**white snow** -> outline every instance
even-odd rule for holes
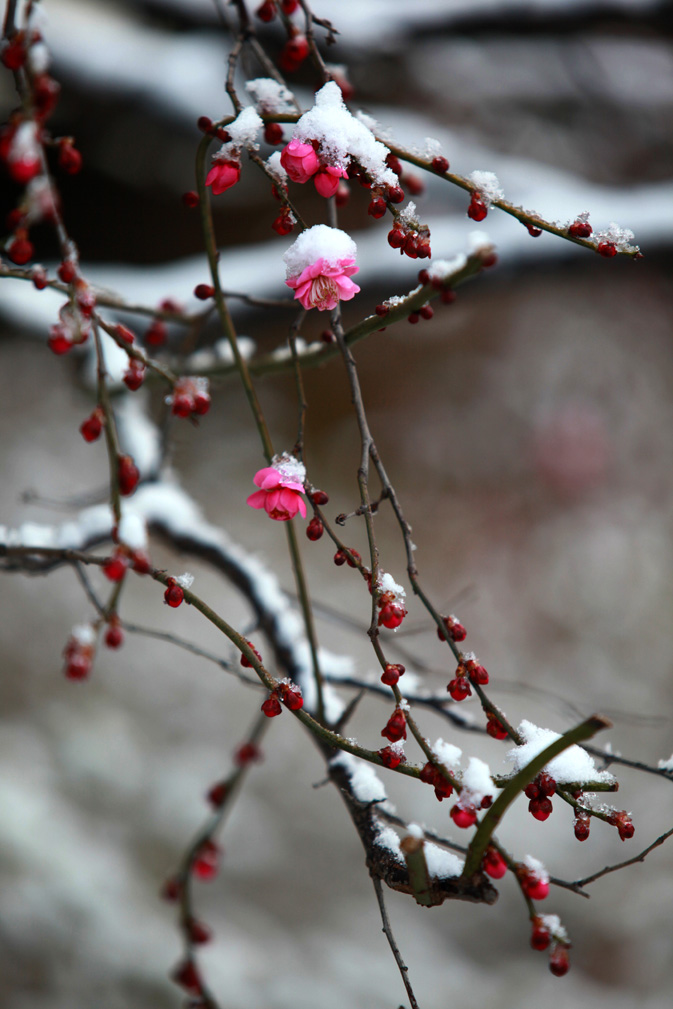
[[[469,792],[469,800],[477,807],[485,796],[494,796],[498,790],[493,782],[488,764],[476,757],[470,757],[468,765],[462,776],[463,791]]]
[[[467,262],[467,255],[460,253],[448,260],[443,259],[433,260],[427,268],[427,271],[431,280],[439,280],[444,281],[448,280],[455,274],[464,268]]]
[[[342,260],[349,259],[355,259],[357,254],[357,246],[351,237],[344,231],[323,224],[319,224],[303,231],[283,256],[288,278],[298,277],[304,269],[322,258],[331,264],[335,264]]]
[[[549,875],[544,865],[541,861],[530,855],[526,855],[523,859],[523,863],[538,880],[542,882],[549,882]]]
[[[342,750],[330,761],[330,765],[344,768],[349,777],[351,787],[354,797],[360,802],[364,804],[384,801],[387,797],[385,787],[379,778],[373,765],[356,757]]]
[[[352,159],[357,161],[378,185],[396,186],[398,182],[397,175],[384,163],[389,151],[384,144],[376,140],[371,131],[361,120],[352,115],[346,107],[339,86],[332,81],[325,84],[316,94],[314,107],[304,114],[295,126],[293,137],[309,144],[313,139],[319,142],[321,155],[329,164],[346,169]]]
[[[660,760],[656,766],[660,769],[669,772],[673,772],[673,754],[666,760]]]
[[[494,244],[487,233],[480,231],[472,231],[467,236],[469,249],[471,254],[475,255],[486,249],[491,249]]]
[[[186,589],[190,589],[194,582],[194,575],[188,572],[185,572],[179,576],[175,577],[175,582],[183,588]]]
[[[131,551],[145,550],[147,546],[147,532],[146,523],[144,517],[135,512],[129,503],[123,502],[123,508],[122,517],[118,527],[118,537],[121,543],[127,546]]]
[[[464,861],[460,857],[453,853],[432,843],[426,842],[424,846],[424,852],[429,875],[440,879],[457,877],[461,875],[464,865]]]
[[[382,593],[392,593],[396,600],[403,601],[406,597],[405,589],[395,581],[391,574],[387,573],[381,573],[379,580],[379,587]]]
[[[43,43],[37,43],[29,47],[28,54],[28,64],[33,75],[40,75],[46,73],[50,64],[50,55],[47,46]]]
[[[251,105],[242,110],[236,118],[225,127],[230,136],[230,141],[224,143],[214,156],[215,159],[234,159],[238,157],[242,148],[256,150],[260,147],[256,140],[258,132],[263,129],[264,123],[259,115]]]
[[[555,939],[562,941],[568,939],[568,934],[558,915],[552,914],[547,914],[538,916],[542,924]]]
[[[272,461],[272,465],[285,480],[297,483],[303,484],[306,478],[306,469],[303,463],[295,457],[287,453],[281,455],[275,456]]]
[[[32,120],[22,121],[16,130],[12,138],[7,157],[10,163],[23,160],[32,160],[39,157],[39,146],[37,142],[37,129],[35,124]]]
[[[591,756],[579,746],[573,745],[546,765],[545,769],[559,784],[574,782],[581,783],[593,781],[600,782],[613,782],[615,778],[607,771],[598,771]],[[552,730],[539,727],[527,720],[523,720],[517,729],[526,742],[521,746],[515,747],[506,754],[506,759],[514,765],[515,772],[521,769],[553,742],[560,738],[560,734]]]
[[[380,825],[374,842],[377,846],[386,850],[394,855],[397,861],[403,864],[404,860],[400,848],[400,843],[398,835],[392,827]]]
[[[287,173],[281,162],[281,151],[274,151],[269,157],[266,162],[267,169],[277,182],[282,186],[286,185],[287,181]],[[295,215],[291,215],[293,220]]]
[[[438,738],[432,746],[432,751],[439,761],[448,769],[452,771],[458,770],[462,754],[462,750],[453,744],[446,742],[441,738]]]
[[[90,646],[94,644],[96,639],[95,630],[91,624],[81,624],[73,627],[71,633],[71,637],[83,646]]]
[[[469,178],[478,190],[485,204],[488,206],[494,201],[504,199],[504,193],[497,177],[492,171],[475,170],[470,173]]]
[[[634,243],[635,236],[633,231],[627,228],[622,228],[614,222],[611,222],[607,228],[594,233],[593,238],[596,242],[600,242],[605,241],[614,244],[618,250],[625,251],[635,251],[639,249]]]
[[[283,84],[271,78],[257,78],[248,81],[245,85],[245,89],[251,96],[260,112],[265,113],[280,113],[292,110],[294,106],[293,93]]]
[[[407,834],[412,837],[421,841],[424,837],[424,831],[422,827],[416,823],[409,823],[407,826]]]

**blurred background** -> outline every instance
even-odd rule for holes
[[[558,731],[598,709],[615,722],[600,742],[653,765],[673,752],[671,605],[673,598],[673,314],[671,273],[673,208],[673,22],[670,5],[642,0],[481,0],[315,0],[314,10],[342,32],[326,57],[347,68],[353,100],[407,147],[437,138],[455,171],[495,170],[508,198],[563,224],[589,209],[595,229],[615,222],[634,231],[645,259],[603,259],[545,234],[534,241],[518,222],[493,209],[481,227],[499,247],[499,266],[461,289],[457,300],[414,328],[403,322],[357,345],[356,354],[371,427],[412,526],[422,581],[441,610],[455,611],[468,629],[467,642],[491,672],[493,697],[516,724],[522,717]],[[216,668],[165,644],[133,636],[117,654],[101,648],[91,682],[73,685],[60,675],[61,653],[71,627],[92,616],[75,573],[64,569],[45,578],[3,577],[0,765],[0,1006],[10,1009],[146,1009],[179,1006],[182,995],[166,978],[181,950],[172,911],[157,895],[205,815],[207,787],[224,775],[260,700]],[[170,295],[193,309],[192,288],[208,278],[197,218],[179,199],[193,184],[197,116],[229,113],[223,83],[231,40],[210,0],[150,0],[91,4],[81,0],[48,0],[44,33],[63,92],[51,131],[74,135],[85,160],[82,175],[60,179],[65,216],[90,278],[153,305]],[[269,726],[263,764],[253,770],[222,838],[226,854],[217,881],[197,888],[197,910],[216,932],[203,957],[205,973],[223,1009],[393,1009],[405,999],[384,937],[358,837],[331,786],[316,750],[287,715]],[[571,974],[552,979],[543,954],[531,952],[525,907],[507,879],[495,908],[452,903],[427,911],[391,892],[389,911],[422,1008],[528,1009],[551,997],[559,1008],[670,1005],[672,848],[663,846],[641,864],[593,884],[591,902],[554,888],[543,911],[561,915],[574,943]],[[44,341],[61,299],[3,279],[0,291],[0,521],[8,526],[67,519],[64,501],[104,489],[107,464],[102,446],[86,446],[76,430],[94,403],[74,364],[47,353]],[[292,592],[283,528],[242,505],[263,460],[243,395],[234,380],[219,384],[211,411],[197,430],[178,420],[172,431],[174,470],[208,517],[268,564]],[[566,807],[539,824],[519,801],[499,836],[514,852],[541,857],[552,874],[572,880],[637,852],[671,825],[670,782],[621,769],[617,806],[633,811],[637,836],[625,845],[602,823],[579,845]],[[282,297],[284,241],[269,228],[278,211],[264,180],[246,164],[239,187],[214,201],[224,286]],[[310,479],[330,493],[330,515],[356,508],[359,446],[344,370],[336,361],[304,375],[309,405],[306,452]],[[334,568],[327,539],[303,548],[314,598],[326,608],[318,623],[322,644],[352,659],[359,676],[376,675],[367,639],[368,596],[349,570]],[[359,241],[362,295],[347,306],[347,323],[416,284],[417,265],[387,247],[385,223],[366,217],[367,196],[354,190],[340,222]],[[166,614],[158,588],[132,578],[123,596],[122,616],[177,633],[229,658],[219,636],[187,607]],[[445,259],[467,247],[466,194],[431,178],[416,206],[433,233],[433,255]],[[408,619],[386,647],[411,653],[427,687],[442,690],[451,669],[421,608],[411,601]],[[152,544],[154,564],[196,575],[195,591],[241,629],[251,614],[232,588],[203,565]],[[287,377],[260,380],[259,390],[277,448],[292,447],[296,423],[294,382]],[[386,774],[386,785],[400,815],[450,833],[447,804]],[[236,309],[236,325],[266,351],[287,339],[287,315]],[[503,769],[506,745],[460,733],[425,713],[422,727]],[[385,508],[377,520],[384,568],[404,582],[404,557],[398,533]],[[367,700],[349,731],[373,747],[388,706]],[[57,253],[47,228],[34,230],[38,259],[51,262]],[[315,83],[307,67],[290,78],[305,108]],[[275,56],[284,40],[277,24],[256,26]],[[16,103],[7,72],[0,82],[3,119]],[[302,190],[302,209],[317,223],[324,207]],[[19,194],[2,181],[2,219]],[[327,320],[308,319],[304,336],[316,340]],[[348,541],[363,550],[363,529],[350,520]],[[158,392],[149,403],[158,419],[163,409]]]

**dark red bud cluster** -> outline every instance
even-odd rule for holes
[[[439,801],[449,797],[453,792],[453,786],[444,776],[438,768],[431,762],[427,762],[422,769],[419,776],[421,781],[434,787],[436,796]]]
[[[401,763],[406,763],[406,757],[401,750],[394,749],[390,746],[387,746],[377,751],[377,753],[385,767],[389,769],[394,769]]]

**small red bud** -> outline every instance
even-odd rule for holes
[[[118,478],[120,495],[127,496],[133,493],[138,483],[140,475],[138,469],[135,465],[131,456],[125,455],[121,455],[118,461]]]
[[[58,276],[63,283],[68,284],[72,283],[76,276],[76,268],[74,263],[70,260],[64,260],[59,266],[57,270]]]
[[[263,22],[267,23],[273,20],[277,12],[275,0],[265,0],[256,11],[256,16]]]
[[[201,846],[192,865],[192,870],[195,876],[204,881],[210,881],[216,876],[219,866],[220,850],[217,844],[207,839]]]
[[[396,708],[394,712],[390,717],[385,727],[380,734],[391,742],[396,742],[407,738],[405,713],[399,708]]]
[[[212,934],[211,930],[206,924],[195,919],[189,919],[188,928],[189,938],[193,944],[198,945],[208,943],[212,938]]]
[[[578,238],[588,238],[592,233],[592,227],[588,222],[576,220],[575,222],[568,227],[568,232],[571,237]]]
[[[552,800],[545,796],[540,798],[530,800],[529,805],[529,811],[536,820],[543,822],[550,816],[553,810]]]
[[[386,163],[389,168],[399,177],[402,173],[403,169],[400,161],[395,154],[389,153],[386,157]]]
[[[106,646],[113,649],[120,648],[124,640],[124,635],[121,627],[118,618],[111,618],[104,639]]]
[[[316,516],[307,524],[306,534],[310,541],[317,541],[322,537],[324,530],[324,526],[320,519]]]
[[[368,207],[368,214],[376,219],[380,219],[385,215],[387,208],[386,201],[381,197],[374,197],[371,201]]]
[[[191,190],[193,191],[187,191],[182,194],[182,202],[185,207],[189,209],[193,209],[198,206],[200,202],[198,192]]]
[[[449,812],[456,826],[462,829],[466,829],[472,826],[476,823],[477,817],[476,812],[473,806],[462,806],[456,803]]]
[[[197,968],[192,960],[186,960],[181,963],[175,968],[171,974],[171,979],[191,995],[198,996],[202,993],[202,983]]]
[[[567,948],[561,945],[557,945],[552,951],[549,961],[549,969],[553,975],[559,977],[565,975],[569,969],[569,956]]]
[[[306,39],[303,35],[299,34],[292,38],[288,39],[280,55],[278,63],[280,68],[283,72],[293,72],[298,70],[308,55],[309,51],[309,46]]]
[[[482,198],[477,192],[473,192],[471,198],[470,204],[467,211],[467,216],[473,220],[479,222],[485,219],[488,213],[488,209]]]
[[[80,431],[85,441],[90,443],[98,439],[101,433],[104,421],[104,415],[101,408],[97,407],[87,419],[80,425]]]
[[[434,317],[434,311],[432,307],[428,304],[421,307],[420,311],[420,315],[423,319],[428,320]]]
[[[168,580],[166,589],[164,595],[164,602],[172,608],[176,608],[181,605],[184,599],[184,592],[182,588],[173,578]]]
[[[387,746],[377,751],[377,752],[384,766],[389,769],[394,769],[401,763],[406,763],[406,756],[401,752],[392,748],[391,746]]]
[[[34,247],[28,238],[25,229],[21,229],[17,231],[16,236],[7,248],[7,254],[10,260],[18,266],[22,266],[31,260],[34,254]]]
[[[215,289],[212,285],[201,283],[194,288],[194,296],[200,300],[207,300],[213,297],[215,293]]]
[[[540,237],[542,233],[542,229],[541,229],[530,224],[526,224],[526,227],[531,237],[535,238]]]
[[[387,239],[389,245],[393,248],[398,249],[404,246],[406,241],[406,237],[403,231],[396,227],[394,227],[388,234]]]
[[[258,746],[253,742],[248,741],[242,744],[235,753],[235,763],[240,766],[245,766],[254,762],[261,762],[263,758],[262,752]]]
[[[312,492],[310,496],[313,502],[317,506],[322,506],[326,505],[329,501],[329,497],[326,492],[321,490],[317,490]]]
[[[500,854],[495,848],[489,847],[486,852],[482,864],[482,868],[491,878],[498,879],[502,878],[505,874],[507,870],[507,864]]]
[[[283,142],[284,138],[282,126],[278,123],[266,123],[264,130],[264,140],[271,145],[278,145]]]
[[[82,165],[82,155],[73,145],[71,140],[65,139],[60,142],[58,160],[60,167],[67,173],[73,175],[80,172]]]
[[[602,256],[606,258],[611,258],[617,255],[617,248],[613,243],[604,241],[599,243],[597,247],[597,252]]]
[[[268,717],[275,717],[281,714],[282,710],[278,697],[276,693],[272,693],[261,705],[261,711]]]
[[[213,785],[209,790],[206,797],[210,805],[215,809],[219,809],[223,804],[229,790],[228,782],[224,780]]]
[[[444,173],[448,170],[449,166],[449,162],[444,156],[438,156],[433,159],[431,165],[432,169],[437,173]]]
[[[115,555],[108,560],[103,566],[103,572],[108,579],[113,582],[120,582],[125,576],[128,564],[126,558],[122,555]]]

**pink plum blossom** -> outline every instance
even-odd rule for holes
[[[299,300],[306,310],[316,307],[320,311],[333,310],[340,300],[351,300],[361,289],[350,280],[350,276],[359,270],[353,258],[345,258],[330,262],[322,257],[303,270],[299,276],[289,278],[285,284],[295,290],[294,298]]]
[[[302,518],[306,518],[306,504],[302,496],[303,484],[297,480],[298,473],[289,468],[269,466],[259,470],[252,480],[259,489],[247,498],[247,504],[256,509],[264,508],[270,518],[280,521],[286,521],[292,519],[299,512]]]
[[[280,160],[283,167],[292,181],[298,183],[305,183],[320,169],[320,161],[312,145],[293,139],[286,146],[281,154]]]
[[[316,189],[320,195],[326,198],[333,196],[337,188],[341,178],[349,178],[346,172],[343,168],[330,166],[322,166],[314,177],[314,184]]]
[[[236,184],[240,180],[241,168],[239,163],[229,160],[215,161],[206,178],[205,182],[206,186],[212,186],[212,191],[214,195],[219,195]]]

